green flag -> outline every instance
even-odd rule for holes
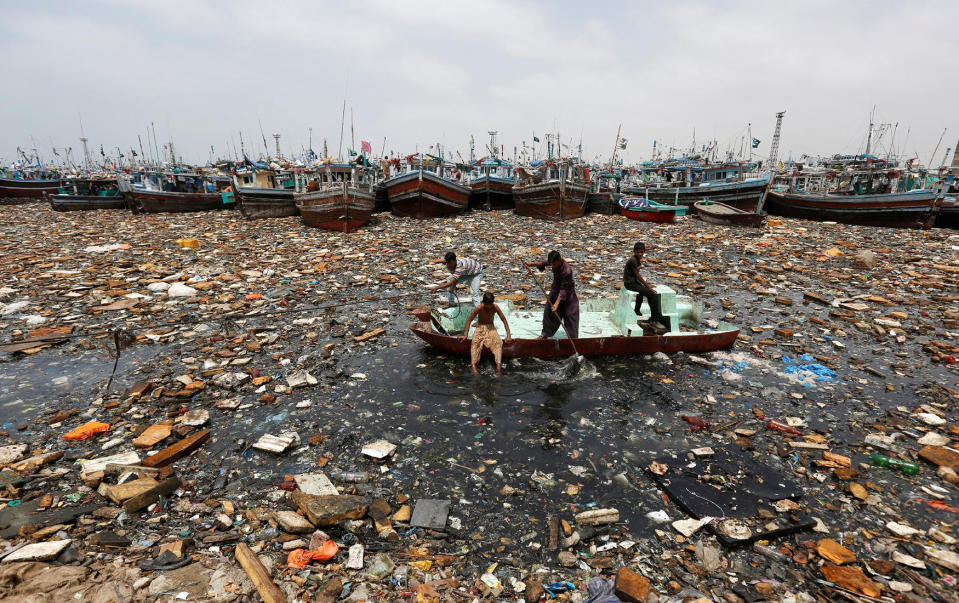
[[[759,145],[761,141],[759,139],[755,138],[753,138],[752,141],[752,148],[757,148]]]

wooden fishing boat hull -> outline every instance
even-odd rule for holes
[[[700,219],[706,222],[719,225],[736,226],[761,227],[766,217],[765,212],[758,214],[751,212],[746,212],[725,204],[708,202],[710,203],[697,202],[693,207]]]
[[[503,358],[530,357],[545,359],[566,358],[578,353],[584,356],[650,355],[659,352],[670,354],[679,352],[690,353],[702,353],[730,349],[735,343],[739,329],[724,331],[704,333],[630,337],[624,336],[585,338],[570,339],[515,339],[509,344],[503,343]],[[446,353],[465,357],[470,355],[471,341],[437,332],[429,321],[411,323],[410,329],[428,344]],[[492,356],[488,349],[483,349],[484,356]]]
[[[54,194],[46,196],[53,210],[62,212],[71,211],[122,209],[127,209],[127,201],[124,196],[120,195],[110,196]]]
[[[242,215],[249,219],[279,218],[299,215],[292,190],[270,188],[248,187],[239,187],[235,193],[237,200],[237,206]]]
[[[831,194],[789,193],[770,189],[765,206],[769,213],[786,217],[860,225],[905,228],[929,228],[933,225],[940,201],[935,191],[921,190],[898,193],[843,196]]]
[[[647,186],[630,187],[624,191],[632,196],[644,197],[652,201],[667,205],[683,205],[688,207],[704,199],[719,203],[723,203],[745,211],[755,211],[769,183],[769,177],[764,177],[735,182],[727,182],[688,187],[667,187]]]
[[[442,178],[431,172],[417,171],[398,175],[382,183],[387,191],[392,213],[398,216],[422,219],[455,215],[467,211],[471,191],[468,187]]]
[[[677,214],[672,208],[666,209],[645,208],[641,209],[633,209],[620,207],[620,214],[630,219],[647,222],[662,223],[673,223]]]
[[[6,200],[7,204],[27,202],[31,200],[42,200],[45,194],[57,194],[60,184],[60,180],[20,180],[16,179],[0,178],[0,204]]]
[[[379,183],[378,183],[373,186],[374,202],[374,213],[390,212],[391,210],[388,194],[386,188]]]
[[[563,187],[559,181],[549,181],[514,188],[515,213],[522,216],[559,221],[581,217],[585,214],[587,193],[587,185],[567,182]]]
[[[586,213],[594,213],[606,215],[615,215],[619,208],[617,200],[617,195],[611,191],[604,191],[600,192],[591,192],[587,194],[586,209]]]
[[[955,229],[959,228],[959,202],[956,197],[946,197],[943,201],[934,223],[934,227],[941,228],[950,228]]]
[[[513,194],[513,180],[505,178],[499,178],[483,175],[473,179],[470,183],[471,192],[469,204],[472,209],[481,209],[486,211],[511,209],[515,206]]]
[[[143,191],[134,189],[128,193],[131,207],[135,213],[177,213],[211,211],[233,208],[235,204],[230,196],[231,202],[224,203],[223,193],[189,193],[154,191]]]
[[[303,223],[311,227],[349,233],[367,224],[375,207],[375,198],[374,193],[353,188],[336,188],[325,191],[315,191],[296,194],[296,201]]]

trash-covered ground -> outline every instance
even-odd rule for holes
[[[950,230],[902,231],[776,219],[764,230],[728,229],[688,219],[673,225],[650,225],[612,216],[592,216],[559,225],[499,212],[420,222],[379,215],[362,231],[348,235],[308,229],[295,218],[247,222],[237,212],[143,217],[113,211],[57,214],[40,205],[0,207],[4,279],[0,285],[0,486],[0,601],[300,600],[821,601],[959,601],[956,543],[958,451],[959,237]],[[518,262],[557,247],[572,262],[580,297],[615,296],[634,240],[647,242],[647,277],[706,303],[705,322],[729,321],[743,329],[734,349],[700,356],[592,358],[577,376],[564,380],[560,362],[509,360],[500,379],[487,360],[474,378],[466,358],[443,357],[408,331],[413,306],[441,301],[424,288],[444,278],[434,261],[450,249],[486,264],[485,289],[533,308],[543,297]]]

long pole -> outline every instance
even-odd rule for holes
[[[345,114],[346,98],[344,98],[341,116],[341,129],[339,146],[337,159],[342,159],[342,147],[344,131],[345,119]]]
[[[354,116],[353,109],[351,106],[351,150],[355,152],[356,145],[355,144],[354,121]]]
[[[611,156],[609,167],[609,171],[611,172],[614,164],[619,144],[620,135],[621,131],[621,124],[619,124],[613,149]]]
[[[160,156],[155,130],[155,125],[153,121],[151,121],[151,127],[153,135],[153,141],[155,153],[155,156],[157,160],[157,164],[159,167],[160,160]]]
[[[928,169],[932,169],[932,163],[944,136],[948,128],[945,128],[939,139],[928,164]]]

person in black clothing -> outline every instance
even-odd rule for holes
[[[660,295],[656,293],[652,285],[641,276],[640,269],[646,245],[642,242],[636,242],[633,249],[633,254],[624,266],[623,282],[626,289],[637,293],[634,310],[639,316],[643,300],[646,299],[651,309],[651,321],[648,325],[657,333],[666,331],[665,320],[661,313],[661,302]]]

